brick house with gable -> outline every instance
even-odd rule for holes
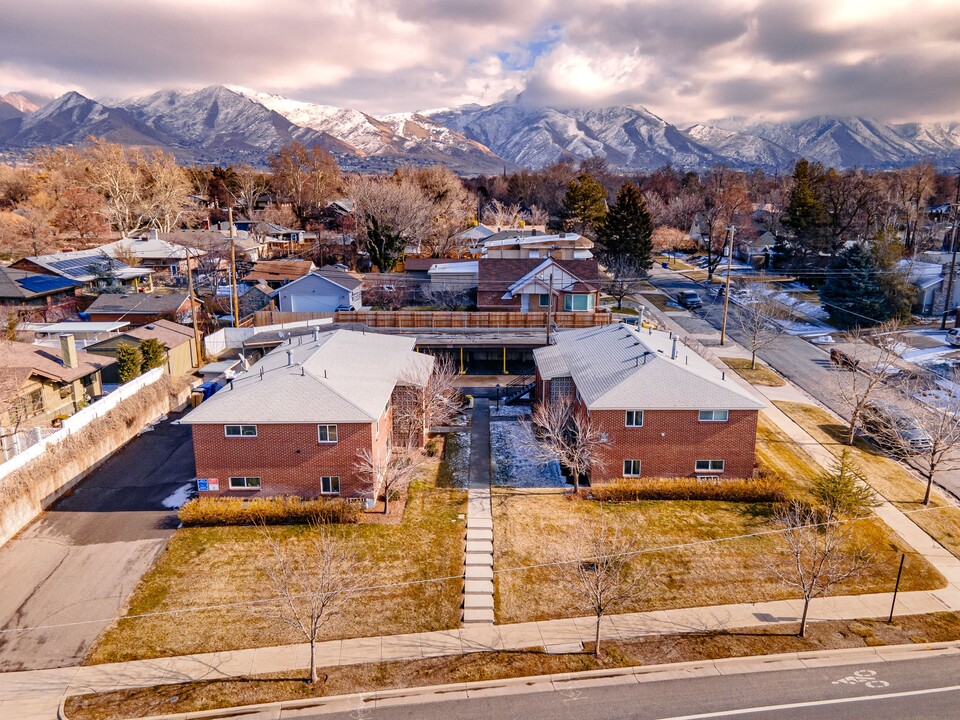
[[[182,423],[192,425],[197,477],[208,482],[200,495],[269,495],[370,497],[370,489],[356,468],[359,453],[366,450],[379,460],[388,456],[395,443],[406,443],[405,431],[393,408],[413,401],[425,385],[434,364],[432,356],[415,352],[413,338],[337,330],[292,338],[275,349],[182,419]],[[424,433],[414,431],[413,443],[423,445]]]
[[[553,312],[564,311],[596,312],[599,304],[599,268],[596,260],[559,260],[551,258],[491,259],[483,258],[478,263],[478,292],[477,307],[479,311],[545,312],[549,310],[552,295]]]
[[[548,402],[571,396],[609,438],[612,444],[605,450],[602,462],[591,470],[591,482],[605,482],[624,477],[683,477],[746,478],[753,477],[758,413],[765,405],[715,367],[665,332],[636,329],[621,323],[586,329],[556,332],[553,345],[535,349],[537,401]]]

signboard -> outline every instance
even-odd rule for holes
[[[196,478],[198,492],[206,492],[210,491],[215,492],[219,491],[219,482],[218,478]]]

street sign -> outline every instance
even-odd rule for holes
[[[209,480],[205,479],[197,478],[197,491],[202,492],[209,491]]]

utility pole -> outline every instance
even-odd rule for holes
[[[233,220],[233,210],[231,206],[228,210],[231,259],[231,285],[233,324],[234,327],[239,327],[239,308],[237,284],[236,256],[235,245],[236,233]]]
[[[732,255],[733,241],[736,228],[732,225],[726,228],[729,236],[727,266],[727,273],[725,285],[723,314],[720,341],[720,345],[723,346],[725,342],[729,303],[732,266]]]
[[[549,347],[551,340],[551,335],[553,311],[553,304],[554,300],[553,295],[553,271],[552,268],[549,277],[548,308],[546,336],[546,343]]]
[[[188,290],[191,306],[191,315],[195,346],[195,354],[198,369],[203,365],[203,357],[200,332],[198,322],[198,304],[195,299],[194,289],[193,272],[191,265],[191,248],[184,246],[187,257]]]
[[[947,315],[950,311],[952,303],[954,277],[956,273],[958,220],[960,220],[960,192],[960,168],[958,168],[957,187],[955,202],[953,208],[953,226],[951,230],[951,259],[950,268],[947,280],[947,286],[944,303],[944,310],[941,319],[940,329],[944,330],[946,326]],[[956,320],[953,326],[957,326]]]

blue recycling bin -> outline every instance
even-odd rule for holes
[[[669,262],[662,262],[661,264],[663,269],[669,269]]]

